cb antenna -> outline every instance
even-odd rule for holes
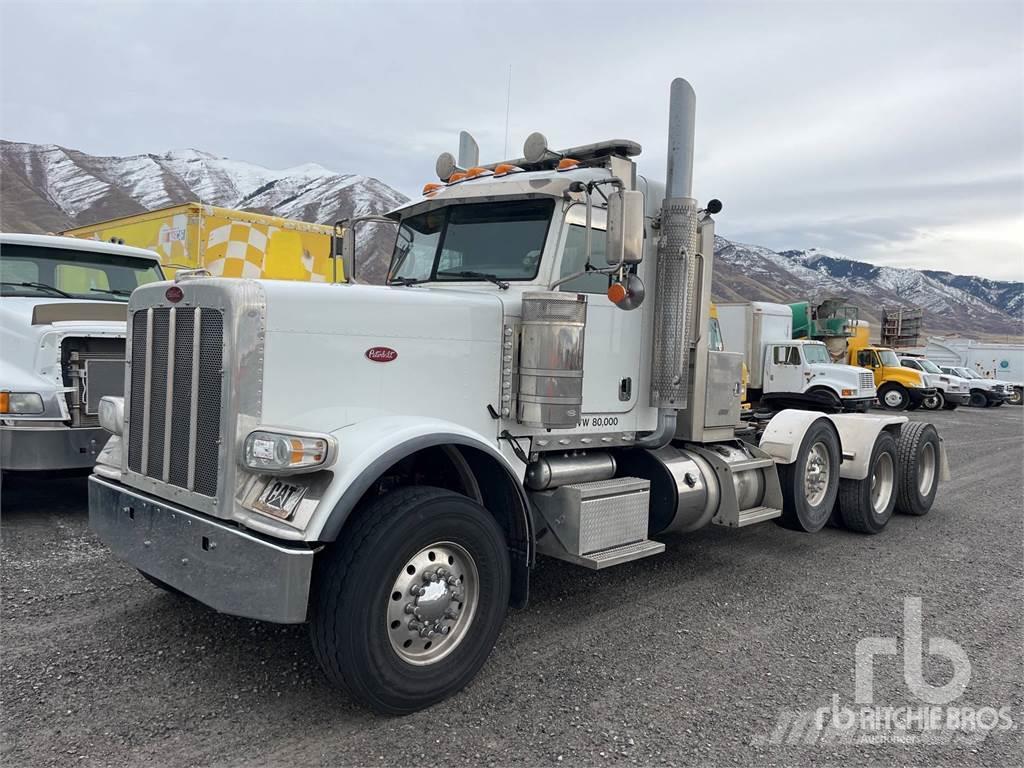
[[[511,84],[512,74],[512,65],[509,63],[507,82],[506,104],[505,127],[505,140],[503,157],[509,157],[510,134],[509,129],[510,103]]]

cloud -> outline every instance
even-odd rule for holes
[[[0,3],[0,22],[10,31],[0,51],[0,134],[15,140],[58,143],[100,155],[157,152],[189,146],[278,168],[314,161],[335,170],[373,175],[411,195],[431,179],[437,153],[455,149],[459,129],[473,131],[487,161],[504,155],[506,96],[510,95],[510,154],[518,155],[526,134],[541,129],[557,147],[622,136],[643,144],[640,171],[656,178],[664,177],[668,82],[685,75],[698,89],[696,180],[697,196],[723,198],[722,232],[773,247],[825,246],[857,258],[1004,277],[1024,277],[1024,248],[1018,235],[1024,216],[1024,7],[1019,2],[901,3],[825,2],[640,4],[601,3],[66,3],[57,15],[45,3]]]

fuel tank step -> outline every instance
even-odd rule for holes
[[[644,540],[584,555],[572,556],[565,552],[558,558],[595,570],[613,566],[661,553],[665,550],[665,544],[650,540]]]
[[[762,522],[768,520],[780,517],[782,513],[781,509],[765,506],[760,506],[740,511],[738,517],[738,521],[735,527],[742,527]]]

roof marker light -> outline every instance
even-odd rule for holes
[[[521,172],[525,169],[510,163],[501,163],[496,166],[494,170],[494,176],[502,176],[513,173]]]
[[[566,157],[560,160],[557,165],[557,171],[565,171],[574,169],[580,166],[580,161],[575,159]]]
[[[462,171],[457,171],[452,174],[447,180],[447,184],[453,184],[463,180],[467,178],[466,172]]]
[[[489,169],[482,167],[477,166],[472,168],[468,169],[465,173],[466,178],[470,179],[475,178],[486,175],[490,175],[492,173]]]
[[[422,195],[426,196],[434,193],[443,188],[445,184],[437,183],[428,183],[423,186]]]

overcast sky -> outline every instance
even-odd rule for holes
[[[540,129],[557,148],[617,137],[641,142],[640,172],[664,178],[668,85],[675,75],[689,78],[697,92],[696,194],[724,200],[718,231],[733,239],[777,248],[823,247],[878,264],[912,266],[1024,280],[1024,2],[855,2],[567,3],[377,3],[217,2],[16,3],[0,0],[0,135],[11,140],[59,144],[95,154],[122,155],[191,147],[276,168],[314,161],[336,171],[372,175],[412,196],[432,177],[437,153],[455,149],[460,128],[476,134],[485,162],[504,156],[507,72],[512,65],[509,156],[519,156],[525,135]]]

